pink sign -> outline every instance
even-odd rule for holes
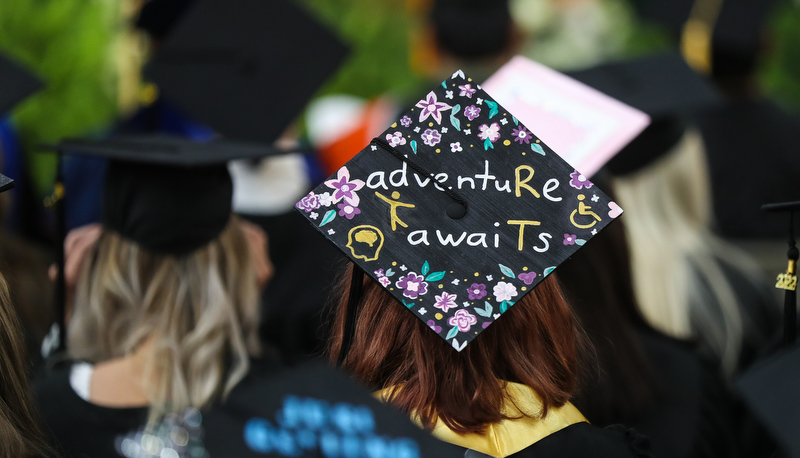
[[[482,88],[566,161],[586,176],[592,176],[610,159],[641,132],[650,122],[649,117],[642,112],[547,67],[521,56],[515,56],[482,84]]]

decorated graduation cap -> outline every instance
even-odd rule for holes
[[[295,205],[308,221],[350,258],[356,266],[387,290],[396,300],[459,351],[523,297],[564,260],[623,211],[585,177],[538,139],[532,132],[460,70],[432,90],[332,176]]]
[[[267,142],[274,141],[300,112],[313,94],[338,67],[346,55],[346,47],[329,31],[288,0],[197,0],[173,28],[145,70],[145,74],[158,85],[160,93],[193,118],[208,125],[226,137]]]
[[[649,115],[652,122],[646,129],[607,163],[608,170],[615,175],[625,175],[635,172],[648,165],[669,151],[682,138],[686,127],[682,117],[697,110],[704,109],[721,103],[721,97],[708,80],[690,68],[678,52],[670,52],[632,60],[604,64],[585,70],[567,73],[573,78]]]
[[[1,54],[0,55],[0,117],[4,116],[17,104],[33,93],[42,88],[43,84],[39,79],[16,63]]]
[[[224,403],[212,409],[204,415],[205,445],[211,456],[255,457],[259,456],[414,458],[430,457],[463,458],[463,449],[438,440],[412,423],[407,416],[374,398],[371,393],[345,375],[321,363],[312,363],[278,373],[263,373],[257,368],[234,389]]]
[[[10,189],[13,188],[14,184],[14,180],[4,175],[0,174],[0,193],[1,193]]]

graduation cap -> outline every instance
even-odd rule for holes
[[[300,112],[312,95],[339,66],[346,54],[346,47],[325,28],[288,0],[201,0],[190,8],[169,34],[145,70],[145,74],[157,84],[161,93],[194,119],[205,123],[227,137],[267,142],[273,142]]]
[[[463,457],[463,449],[438,440],[412,423],[407,416],[376,399],[363,387],[337,371],[321,363],[310,363],[274,374],[256,370],[236,386],[224,403],[211,409],[204,417],[205,445],[211,456],[263,456],[380,458]]]
[[[43,87],[43,83],[39,79],[16,63],[1,54],[0,55],[0,117],[9,112],[15,105]]]
[[[800,347],[795,346],[749,369],[733,384],[753,414],[778,442],[789,458],[800,458],[800,437],[797,433],[800,429],[800,381]]]
[[[678,52],[669,52],[627,61],[608,63],[585,70],[566,73],[571,77],[649,115],[653,122],[637,137],[608,162],[607,167],[613,175],[622,175],[632,173],[648,165],[671,149],[685,133],[685,125],[681,117],[695,111],[721,103],[721,97],[708,80],[690,68]]]
[[[495,55],[499,53],[505,49],[511,37],[512,20],[508,0],[434,0],[429,19],[433,23],[436,40],[439,46],[455,57],[469,59],[477,59]]]
[[[785,291],[784,314],[784,345],[788,347],[793,345],[796,338],[797,318],[796,303],[797,273],[797,262],[800,257],[800,250],[796,247],[796,243],[794,237],[794,211],[800,211],[800,201],[791,202],[768,204],[762,206],[762,210],[774,212],[781,212],[788,213],[789,219],[788,249],[787,253],[788,263],[786,272],[778,275],[775,287]]]
[[[332,176],[295,205],[300,213],[355,263],[357,273],[363,271],[452,346],[460,351],[555,269],[565,259],[623,211],[583,175],[558,156],[530,130],[460,70],[431,91]]]
[[[1,193],[10,189],[14,187],[14,180],[4,175],[0,174],[0,193]]]
[[[147,32],[153,39],[160,40],[166,37],[179,20],[197,0],[148,0],[142,7],[135,23],[136,27]]]

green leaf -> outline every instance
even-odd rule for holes
[[[414,140],[413,139],[410,143],[410,145],[415,155],[417,152],[417,142]]]
[[[457,104],[452,108],[450,116],[450,121],[452,125],[456,130],[461,131],[460,126],[460,120],[455,116],[460,110],[460,105]]]
[[[458,327],[453,327],[448,333],[446,336],[446,339],[450,339],[455,337],[458,333]]]
[[[428,261],[425,261],[421,269],[421,273],[423,276],[428,274],[428,273],[430,269]]]
[[[447,89],[446,80],[443,80],[441,83],[442,87],[446,89]]]
[[[334,220],[336,216],[336,210],[330,210],[325,213],[325,214],[321,222],[320,227],[324,226]]]
[[[402,302],[404,306],[405,306],[409,309],[413,307],[416,304],[412,303],[414,302],[408,303],[404,300]]]
[[[434,272],[429,275],[424,279],[427,281],[438,281],[444,278],[445,274],[445,271],[437,271],[439,272]]]
[[[483,309],[475,307],[474,310],[478,315],[485,317],[490,317],[493,311],[493,308],[491,304],[487,301],[486,303],[485,301],[485,308]]]
[[[544,269],[542,276],[545,277],[554,271],[557,268],[554,266],[550,266],[552,267],[546,267],[548,268]]]
[[[586,242],[586,240],[582,239],[576,239],[574,243],[580,246],[583,246]]]
[[[498,104],[495,102],[487,100],[485,100],[486,105],[490,107],[489,115],[489,119],[492,119],[491,118],[499,113],[498,108]]]
[[[505,313],[506,312],[508,308],[508,304],[507,301],[503,301],[500,305],[499,310],[501,313]]]
[[[532,143],[531,145],[531,149],[541,155],[545,156],[546,154],[542,147],[537,143]]]
[[[493,145],[490,139],[487,137],[484,143],[484,147],[487,152],[489,148],[494,149]]]
[[[391,268],[387,270],[386,269],[385,275],[386,277],[390,277],[394,275],[395,273]]]
[[[518,119],[514,116],[512,116],[512,119],[515,125],[518,125],[519,123]]]
[[[500,264],[499,265],[500,271],[506,276],[512,278],[516,278],[514,272],[508,267],[504,265]]]

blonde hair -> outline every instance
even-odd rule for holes
[[[226,395],[249,371],[249,356],[258,353],[258,292],[255,273],[247,241],[236,220],[234,217],[219,237],[204,247],[181,257],[154,254],[106,229],[99,239],[94,257],[84,265],[76,291],[75,310],[68,327],[68,345],[70,358],[97,363],[129,355],[151,337],[155,339],[154,352],[146,367],[146,391],[150,404],[150,423],[169,412],[182,412],[189,407],[201,408]]]
[[[723,262],[748,273],[748,278],[758,277],[760,272],[754,261],[713,234],[710,229],[711,221],[710,187],[701,136],[695,131],[689,130],[668,154],[644,169],[630,176],[616,178],[611,182],[617,198],[627,215],[625,220],[630,247],[634,290],[642,313],[650,324],[664,333],[680,338],[697,338],[706,342],[719,360],[724,371],[729,374],[736,369],[742,345],[743,331],[742,306],[731,282],[722,267]]]

